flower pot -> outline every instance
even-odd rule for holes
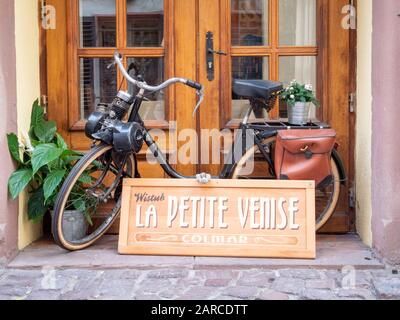
[[[63,230],[64,236],[67,241],[74,241],[79,240],[85,237],[87,233],[88,225],[87,220],[82,212],[78,211],[66,210],[63,215]],[[54,214],[52,210],[51,215],[53,219]]]
[[[288,121],[290,124],[297,125],[303,125],[307,124],[308,120],[309,120],[310,104],[306,102],[297,102],[293,105],[287,105],[288,109]]]

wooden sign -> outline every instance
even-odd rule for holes
[[[238,257],[291,258],[315,258],[315,183],[310,181],[271,181],[249,180],[212,180],[209,184],[203,185],[194,180],[140,179],[126,179],[124,183],[119,245],[119,254],[206,256]]]

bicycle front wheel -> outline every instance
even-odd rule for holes
[[[61,247],[70,251],[82,250],[90,246],[106,233],[118,217],[121,207],[122,179],[126,177],[133,177],[135,170],[135,163],[133,155],[122,155],[116,154],[111,146],[100,144],[94,148],[78,161],[65,181],[56,200],[52,220],[52,231],[55,242]]]
[[[332,183],[323,188],[316,188],[316,231],[320,230],[329,220],[335,211],[337,206],[340,194],[340,176],[338,166],[332,157],[331,161],[331,165],[333,177]],[[247,151],[236,165],[231,179],[274,179],[271,173],[270,167],[268,163],[265,159],[258,146],[255,145]],[[262,144],[267,150],[273,154],[276,138],[272,137],[263,141]]]

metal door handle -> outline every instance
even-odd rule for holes
[[[226,52],[220,51],[216,51],[209,48],[208,51],[209,54],[214,54],[227,56],[228,54]]]
[[[210,31],[206,33],[206,63],[207,77],[209,81],[213,81],[215,77],[215,69],[214,54],[226,56],[228,55],[226,52],[214,50],[214,44],[213,33]]]

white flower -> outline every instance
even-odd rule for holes
[[[290,87],[290,91],[293,91],[294,89],[294,87]]]
[[[290,85],[292,85],[296,83],[297,81],[298,80],[294,79],[290,82]]]
[[[305,89],[309,91],[312,91],[313,90],[313,86],[311,84],[307,84],[306,86],[305,84]]]
[[[27,132],[25,131],[23,131],[22,134],[23,139],[25,143],[26,149],[27,151],[32,153],[34,151],[34,147],[33,147],[29,136]]]
[[[290,98],[293,99],[296,97],[294,95],[290,95]]]

